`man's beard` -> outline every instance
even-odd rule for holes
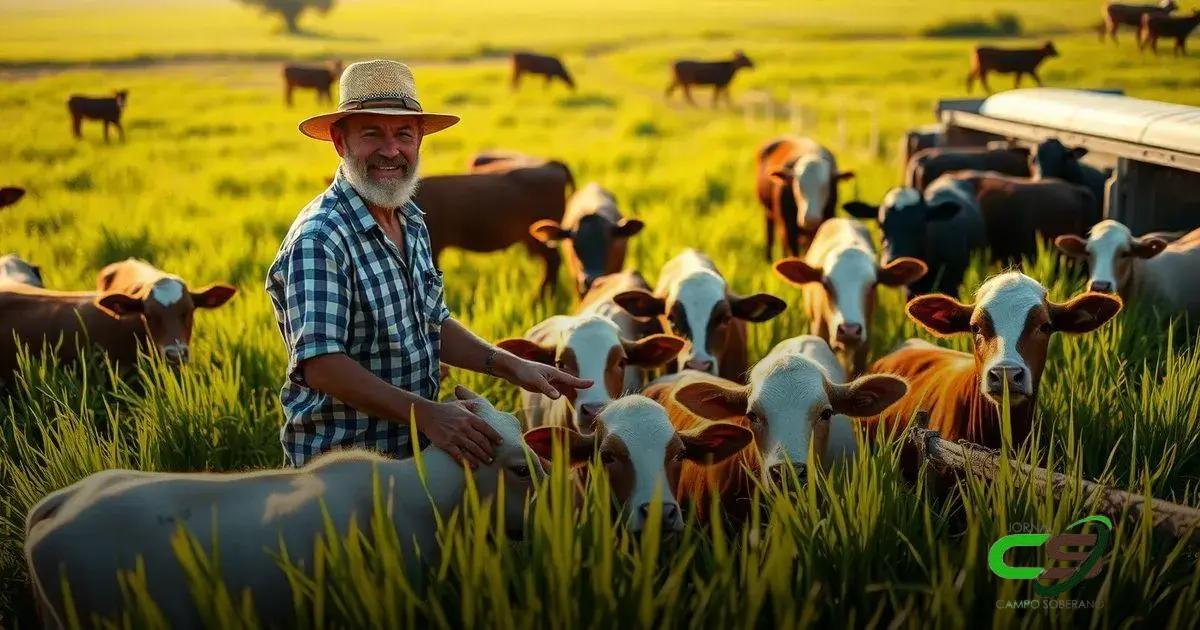
[[[418,174],[419,158],[408,163],[402,156],[392,160],[376,157],[360,160],[350,155],[345,155],[342,160],[341,171],[354,189],[364,200],[373,205],[386,208],[401,208],[414,196],[419,183]],[[389,179],[382,182],[371,179],[369,172],[369,165],[399,166],[405,170],[402,179]]]

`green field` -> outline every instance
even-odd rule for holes
[[[649,227],[633,240],[629,263],[654,278],[661,264],[688,245],[710,253],[738,292],[771,291],[793,306],[775,321],[751,327],[753,358],[778,341],[808,331],[796,291],[775,276],[762,258],[761,212],[753,193],[753,157],[759,143],[789,129],[819,137],[859,176],[841,192],[875,203],[900,177],[896,143],[902,130],[931,121],[935,100],[962,95],[970,39],[920,37],[921,29],[955,18],[1005,11],[1019,15],[1032,43],[1052,34],[1062,57],[1048,61],[1042,76],[1050,86],[1121,88],[1133,96],[1200,105],[1200,58],[1140,57],[1126,34],[1120,49],[1097,42],[1098,1],[933,3],[898,0],[775,2],[525,2],[345,2],[325,17],[310,16],[303,36],[282,35],[275,22],[232,2],[0,2],[0,19],[8,31],[0,43],[1,184],[27,187],[29,196],[0,215],[2,247],[42,266],[47,288],[90,289],[101,266],[129,256],[143,257],[193,283],[233,282],[241,292],[226,308],[198,314],[191,364],[178,375],[148,362],[140,379],[115,383],[97,358],[81,372],[34,359],[23,368],[0,430],[0,625],[33,625],[21,549],[24,514],[44,494],[108,467],[160,470],[241,470],[281,465],[279,388],[287,359],[263,288],[265,272],[290,222],[337,167],[332,147],[301,137],[295,123],[321,108],[304,92],[293,110],[283,105],[279,60],[391,56],[412,61],[426,109],[460,113],[463,123],[424,142],[424,173],[457,173],[479,149],[502,148],[561,158],[580,182],[599,181]],[[989,486],[967,484],[945,496],[902,482],[891,449],[883,448],[795,493],[768,492],[762,500],[774,509],[760,527],[734,532],[695,527],[675,541],[630,537],[613,528],[601,488],[578,516],[550,496],[529,543],[510,547],[481,535],[489,519],[467,517],[440,572],[417,579],[419,595],[405,594],[384,540],[362,561],[344,555],[315,588],[328,595],[324,609],[305,598],[300,607],[327,622],[354,611],[354,626],[376,626],[388,601],[397,603],[395,625],[790,626],[801,623],[1071,627],[1146,623],[1195,625],[1200,617],[1199,557],[1142,521],[1121,520],[1105,571],[1061,598],[1102,602],[1101,608],[1019,611],[997,607],[997,601],[1033,598],[1029,584],[996,579],[986,568],[987,547],[1019,522],[1053,531],[1093,511],[1089,498],[1069,487],[1060,501],[1037,498],[1015,474]],[[1097,334],[1054,340],[1039,402],[1040,433],[1023,459],[1187,505],[1199,506],[1200,351],[1188,342],[1195,332],[1135,305]],[[450,308],[488,340],[506,338],[574,305],[567,280],[548,303],[533,302],[540,265],[518,248],[494,256],[450,252],[442,259]],[[736,109],[689,108],[663,98],[669,60],[681,56],[724,57],[739,47],[757,64],[732,85]],[[103,93],[129,89],[125,143],[102,144],[99,126],[84,124],[85,141],[73,140],[64,101],[71,92]],[[581,89],[574,93],[532,81],[513,94],[502,52],[520,46],[562,53]],[[918,331],[904,316],[900,292],[883,289],[872,332],[874,356]],[[1083,287],[1048,251],[1024,268],[1061,300]],[[746,115],[751,91],[804,107],[803,125]],[[509,410],[517,406],[517,391],[480,375],[455,372],[452,377]],[[992,270],[979,263],[968,277],[967,296]],[[561,491],[566,472],[557,470],[551,482]]]

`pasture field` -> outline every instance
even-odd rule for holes
[[[506,148],[564,159],[580,182],[600,181],[648,228],[632,240],[629,262],[652,278],[685,245],[710,253],[737,292],[771,291],[792,305],[779,319],[750,327],[752,358],[808,328],[795,290],[776,277],[763,259],[762,213],[752,192],[755,148],[780,131],[801,131],[826,141],[858,178],[841,192],[874,203],[899,180],[898,134],[930,120],[936,99],[961,95],[971,40],[918,38],[919,28],[945,19],[1007,11],[1019,14],[1032,42],[1052,34],[1062,57],[1048,61],[1042,75],[1049,86],[1120,87],[1133,96],[1200,105],[1200,58],[1140,57],[1125,34],[1121,48],[1100,44],[1092,30],[1100,5],[1085,1],[922,2],[636,2],[422,3],[345,2],[324,19],[308,17],[308,36],[280,36],[270,20],[231,2],[54,1],[34,4],[2,1],[0,15],[9,32],[0,43],[1,184],[26,186],[30,194],[0,215],[1,247],[42,266],[47,288],[90,289],[104,263],[141,256],[197,285],[226,280],[241,289],[230,305],[198,314],[191,363],[178,374],[148,359],[137,378],[116,379],[98,358],[72,370],[33,357],[25,362],[0,420],[0,626],[34,627],[21,548],[25,513],[42,495],[112,466],[160,471],[239,470],[281,466],[279,397],[286,357],[263,286],[266,271],[292,218],[337,166],[332,148],[299,135],[295,123],[321,108],[307,92],[285,108],[278,61],[287,58],[411,58],[425,109],[460,113],[463,123],[424,142],[422,170],[426,174],[459,172],[479,149]],[[1121,519],[1103,572],[1035,611],[1002,605],[1035,598],[1029,583],[998,579],[986,567],[989,544],[1022,527],[1054,532],[1094,510],[1093,499],[1070,487],[1056,500],[1037,497],[1013,470],[989,486],[971,481],[945,493],[901,480],[894,447],[882,446],[796,490],[764,490],[762,522],[738,532],[690,524],[679,538],[632,537],[613,525],[604,488],[592,487],[579,514],[569,509],[567,471],[557,467],[542,492],[529,541],[515,545],[491,537],[485,505],[448,524],[443,564],[424,576],[402,576],[387,533],[330,543],[329,567],[302,588],[296,604],[312,626],[661,626],[744,627],[826,625],[1099,627],[1117,625],[1193,626],[1200,620],[1200,554],[1155,532],[1149,520]],[[1095,334],[1054,338],[1039,397],[1038,434],[1015,458],[1200,508],[1200,352],[1194,344],[1197,328],[1134,305]],[[450,251],[442,260],[449,304],[456,316],[490,341],[519,335],[533,323],[574,306],[565,274],[551,301],[534,301],[541,265],[516,248],[489,256]],[[669,60],[679,56],[723,57],[742,47],[757,65],[732,83],[736,109],[689,108],[663,98]],[[71,92],[102,93],[128,88],[127,142],[103,145],[98,125],[84,123],[84,141],[73,140],[64,101]],[[518,94],[508,90],[508,63],[493,54],[518,45],[561,53],[581,88],[575,93],[530,80]],[[269,625],[244,618],[243,594],[225,593],[211,583],[212,568],[202,554],[189,558],[214,627]],[[872,357],[920,331],[904,315],[901,293],[883,289],[872,330]],[[1080,291],[1083,279],[1048,250],[1024,266],[1059,301]],[[746,115],[744,98],[754,89],[804,106],[803,125]],[[518,405],[517,391],[484,376],[456,371],[450,376],[509,410]],[[157,627],[134,579],[129,592],[142,611],[117,625]],[[965,296],[997,269],[977,261],[967,278]]]

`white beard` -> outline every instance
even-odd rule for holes
[[[410,163],[403,179],[380,183],[371,179],[365,162],[360,162],[348,156],[342,159],[341,172],[359,195],[370,204],[385,208],[400,208],[409,202],[415,194],[419,183],[419,158]]]

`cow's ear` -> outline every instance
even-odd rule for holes
[[[664,314],[666,307],[665,300],[655,296],[646,291],[638,289],[619,293],[612,299],[616,304],[635,317],[644,318],[653,318]]]
[[[552,220],[541,220],[530,226],[529,233],[535,238],[543,243],[552,244],[567,239],[571,237],[571,232],[561,227],[560,224]]]
[[[18,187],[5,187],[0,189],[0,207],[5,207],[14,204],[22,198],[25,194],[25,190]]]
[[[1134,239],[1131,254],[1140,258],[1146,259],[1154,257],[1163,251],[1167,244],[1165,240],[1155,237],[1142,237]]]
[[[841,171],[836,174],[835,179],[838,181],[847,181],[856,177],[855,171],[849,170],[851,171]]]
[[[862,219],[878,219],[879,207],[859,201],[851,201],[843,204],[842,208],[851,216]]]
[[[1100,327],[1120,311],[1123,304],[1119,297],[1095,292],[1085,292],[1064,303],[1049,303],[1050,322],[1056,331],[1076,334],[1090,332]]]
[[[113,317],[118,319],[126,315],[139,314],[143,312],[144,308],[144,304],[142,300],[134,296],[123,293],[107,293],[97,297],[94,303],[100,310]]]
[[[810,266],[799,258],[790,257],[776,262],[773,267],[776,274],[789,282],[798,286],[815,282],[821,282],[823,275],[822,269]]]
[[[748,296],[729,296],[728,298],[733,316],[742,320],[759,323],[767,321],[776,317],[786,309],[786,303],[781,299],[768,293],[758,293]]]
[[[794,172],[790,169],[776,169],[770,173],[769,177],[777,183],[786,184],[791,182],[794,176]]]
[[[496,346],[515,355],[520,358],[531,361],[548,365],[553,365],[554,361],[554,349],[549,347],[542,346],[532,341],[522,338],[513,338],[500,341]]]
[[[1075,147],[1069,151],[1069,155],[1073,158],[1078,159],[1083,157],[1088,154],[1088,149],[1083,147]]]
[[[958,202],[950,201],[946,201],[928,207],[925,214],[926,221],[940,221],[952,219],[960,212],[961,206]]]
[[[1078,258],[1086,258],[1088,254],[1086,249],[1087,241],[1079,236],[1073,235],[1062,235],[1054,238],[1054,245],[1059,251],[1068,256]]]
[[[962,304],[953,298],[942,294],[934,294],[917,297],[910,301],[906,308],[909,317],[937,336],[947,336],[970,331],[970,319],[974,309],[970,306]]]
[[[629,238],[639,233],[645,226],[644,222],[638,219],[631,219],[627,218],[620,221],[613,233],[619,237]]]
[[[653,334],[637,341],[622,340],[622,345],[626,355],[626,359],[629,364],[641,367],[659,367],[674,359],[685,346],[686,342],[682,339],[673,335],[661,334]]]
[[[671,394],[671,398],[692,413],[702,418],[716,420],[745,416],[749,392],[747,387],[728,387],[716,382],[700,380],[680,386]]]
[[[684,446],[682,456],[686,459],[697,462],[714,463],[722,461],[739,452],[753,441],[753,433],[747,428],[728,422],[713,422],[689,431],[677,433]]]
[[[878,415],[905,395],[909,387],[905,380],[897,376],[882,374],[874,374],[861,377],[848,384],[830,384],[829,388],[831,404],[833,411],[853,417],[866,417]]]
[[[523,439],[533,452],[543,459],[548,461],[552,460],[556,450],[555,443],[562,444],[560,453],[567,455],[570,465],[578,465],[586,463],[591,457],[595,447],[595,434],[582,434],[572,429],[562,426],[542,426],[529,430],[524,434]]]
[[[926,263],[918,259],[910,257],[899,257],[890,261],[879,269],[877,276],[878,283],[888,286],[904,286],[912,283],[924,277],[928,271]]]
[[[224,284],[212,284],[199,291],[191,293],[191,297],[196,308],[205,308],[210,309],[220,307],[232,299],[237,292],[236,288],[230,285]]]

